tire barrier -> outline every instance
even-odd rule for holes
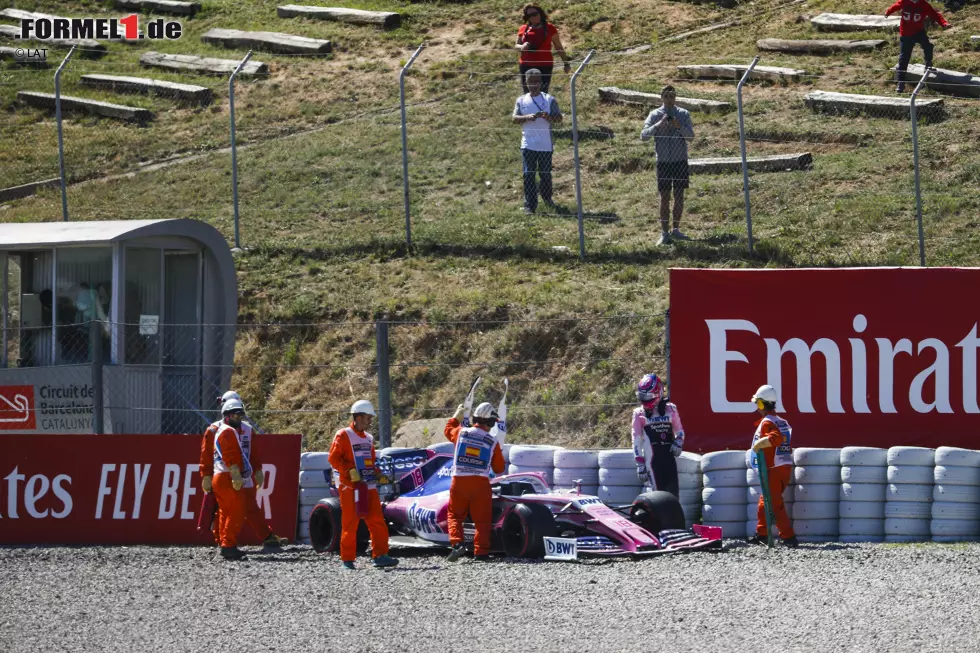
[[[887,474],[884,537],[885,542],[925,542],[931,539],[932,506],[936,452],[932,448],[899,446],[888,449],[887,457]]]
[[[933,541],[944,542],[980,541],[980,452],[971,450],[949,447],[939,447],[935,453],[934,482],[931,509],[930,533]]]
[[[538,472],[544,475],[549,486],[554,486],[554,459],[555,451],[561,448],[549,445],[513,445],[509,451],[507,473],[512,474],[527,472]]]
[[[428,446],[427,449],[436,453],[441,453],[452,454],[454,450],[455,446],[453,443],[447,440],[448,441],[436,443]]]
[[[842,541],[850,543],[865,542],[880,542],[884,541],[885,499],[885,490],[887,479],[887,449],[864,447],[844,447],[840,453],[840,467],[839,518],[838,530]]]
[[[594,450],[557,449],[553,452],[554,486],[556,490],[574,491],[578,487],[582,494],[598,495],[600,482],[600,471],[598,461],[598,452]]]
[[[299,505],[297,519],[297,543],[302,544],[310,544],[309,531],[309,516],[313,507],[320,499],[331,496],[331,486],[334,481],[327,452],[305,452],[301,454],[299,480]]]
[[[701,456],[701,464],[703,488],[702,493],[702,524],[720,527],[724,538],[744,538],[747,533],[746,521],[747,501],[747,493],[746,452],[741,450],[710,452]]]
[[[677,457],[679,498],[685,517],[685,525],[688,529],[694,524],[700,524],[703,512],[702,505],[703,480],[701,473],[701,456],[697,454],[686,452]]]
[[[622,505],[630,503],[644,490],[643,486],[638,477],[635,456],[632,449],[600,450],[597,455],[597,461],[599,468],[600,482],[597,495],[603,502],[613,505]]]
[[[980,541],[980,451],[948,447],[931,448],[901,446],[888,449],[849,446],[841,449],[799,448],[794,451],[794,468],[791,483],[783,497],[801,542],[959,542]],[[757,470],[747,466],[746,451],[735,450],[696,454],[686,452],[677,458],[680,498],[687,526],[697,523],[721,526],[726,539],[754,534],[760,490]],[[509,473],[541,472],[556,490],[574,490],[579,482],[583,494],[595,495],[611,505],[630,504],[642,491],[632,449],[593,450],[567,449],[552,446],[504,444],[503,450]],[[300,492],[297,532],[299,543],[308,543],[308,516],[316,502],[331,495],[332,474],[326,452],[306,452],[301,455],[299,480]],[[454,448],[448,441],[430,445],[430,451],[448,453]],[[403,456],[412,450],[388,449],[384,453],[401,452]]]
[[[793,454],[794,465],[793,478],[796,484],[794,492],[794,503],[792,511],[793,529],[801,542],[816,542],[835,541],[839,535],[840,516],[841,448],[802,448],[794,449]]]

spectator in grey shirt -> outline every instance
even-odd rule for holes
[[[645,142],[653,137],[656,151],[658,189],[660,196],[660,209],[661,235],[657,245],[669,244],[672,240],[691,240],[678,229],[683,211],[684,192],[689,186],[688,143],[694,139],[693,123],[688,111],[675,105],[676,92],[673,86],[668,85],[663,88],[661,94],[663,106],[653,111],[648,115],[641,133],[641,140]],[[671,190],[674,194],[673,215],[673,231],[669,230]]]

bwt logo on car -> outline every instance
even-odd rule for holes
[[[25,40],[36,39],[40,40],[65,39],[130,40],[146,39],[155,40],[175,40],[181,38],[182,26],[180,22],[158,18],[148,22],[146,32],[140,31],[138,14],[133,14],[122,18],[65,18],[50,16],[21,19],[21,32],[18,38]]]
[[[571,541],[556,540],[549,537],[546,541],[548,555],[570,555],[575,553],[575,543]]]
[[[417,503],[413,503],[410,507],[408,513],[409,521],[411,526],[416,532],[433,533],[443,533],[437,523],[435,510],[419,507]]]

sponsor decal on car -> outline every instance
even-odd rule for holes
[[[544,537],[545,551],[545,560],[577,560],[577,540],[573,538],[566,538]]]
[[[408,511],[408,516],[410,525],[416,532],[433,533],[443,533],[437,522],[435,510],[430,509],[419,506],[417,502],[413,502]]]

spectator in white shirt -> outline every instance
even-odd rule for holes
[[[553,202],[552,193],[552,159],[553,149],[552,124],[561,122],[562,114],[554,98],[546,93],[541,92],[541,72],[536,69],[529,69],[525,75],[525,81],[529,92],[519,97],[516,101],[512,117],[514,123],[522,126],[521,150],[523,163],[524,204],[523,213],[532,214],[537,210],[539,192],[543,203],[550,209],[557,210]]]

